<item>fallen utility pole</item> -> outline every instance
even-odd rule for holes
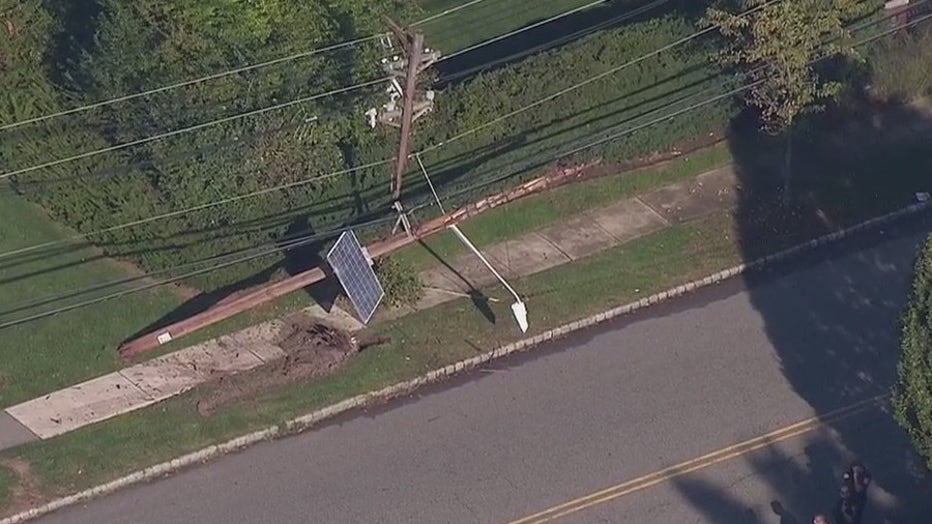
[[[205,311],[125,343],[118,349],[122,358],[130,358],[154,349],[172,340],[183,337],[292,292],[324,280],[325,274],[321,268],[314,268],[278,282],[221,303]],[[412,235],[398,234],[369,245],[366,250],[373,259],[381,257],[487,211],[525,197],[583,179],[587,170],[602,163],[600,158],[579,166],[559,169],[549,174],[527,182],[501,193],[485,198],[422,224],[413,230]]]

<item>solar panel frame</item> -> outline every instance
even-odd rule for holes
[[[327,261],[340,282],[346,294],[363,324],[368,324],[382,300],[385,293],[364,251],[355,234],[351,229],[343,232],[337,241],[327,254]]]

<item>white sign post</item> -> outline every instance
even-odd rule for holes
[[[517,293],[499,273],[495,269],[476,247],[468,239],[455,224],[449,227],[456,235],[485,265],[514,297],[516,301],[511,307],[514,316],[522,332],[526,332],[529,326],[527,316],[527,310],[526,305]]]

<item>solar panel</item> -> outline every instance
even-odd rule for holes
[[[369,322],[384,295],[384,291],[363,250],[354,232],[350,230],[343,232],[327,255],[327,260],[336,275],[360,319],[364,324]]]

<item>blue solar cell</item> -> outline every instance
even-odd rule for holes
[[[339,280],[362,322],[368,323],[384,295],[384,291],[364,252],[353,231],[345,231],[327,255],[328,262]]]

